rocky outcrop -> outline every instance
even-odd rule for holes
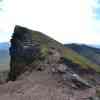
[[[86,80],[81,77],[81,74],[83,70],[81,66],[78,61],[82,61],[81,60],[77,60],[78,56],[69,49],[64,49],[63,45],[47,36],[40,32],[34,31],[31,30],[20,26],[16,26],[12,37],[11,40],[11,45],[9,50],[10,52],[10,70],[9,74],[8,83],[3,85],[0,85],[0,100],[50,100],[99,100],[100,91],[99,90],[97,91],[96,87],[92,86]],[[63,53],[66,52],[63,50],[67,50],[67,53]],[[75,59],[71,58],[75,57]],[[91,72],[94,73],[94,72],[95,71]]]
[[[10,66],[11,66],[9,75],[9,79],[11,80],[15,80],[17,77],[18,76],[22,73],[29,69],[28,67],[29,67],[28,65],[34,61],[34,58],[35,60],[38,55],[39,57],[39,51],[38,44],[33,43],[32,38],[32,31],[22,27],[16,26],[14,32],[14,33],[11,40],[10,54],[11,58]]]
[[[57,56],[57,52],[56,51],[54,57],[53,57],[54,59],[51,58],[49,59],[50,56],[47,56],[49,51],[49,53],[52,52],[56,47],[56,50],[61,48],[61,44],[52,39],[45,35],[40,32],[34,31],[31,30],[20,26],[16,26],[14,30],[14,31],[11,41],[10,53],[11,59],[10,64],[11,68],[10,66],[9,80],[16,80],[17,76],[18,77],[25,72],[30,70],[31,71],[36,68],[37,69],[42,69],[37,67],[41,66],[41,63],[43,66],[43,63],[47,64],[47,61],[51,63],[55,62],[54,58],[55,59],[58,61],[57,59],[59,59],[59,52]],[[52,62],[50,62],[50,59],[52,59]],[[53,55],[52,53],[51,55]],[[46,56],[46,60],[45,58]]]
[[[31,30],[20,26],[16,26],[14,30],[14,32],[11,41],[10,54],[11,58],[10,63],[10,67],[9,80],[13,80],[21,79],[20,76],[24,76],[26,72],[31,73],[35,70],[37,71],[41,71],[48,72],[48,74],[51,73],[52,75],[60,76],[63,81],[69,81],[74,84],[78,87],[91,87],[91,85],[89,84],[75,73],[69,66],[70,65],[65,64],[63,58],[63,45],[62,45],[56,41],[52,39],[40,32],[34,31]],[[24,79],[26,77],[25,75]],[[54,77],[56,76],[52,76]]]

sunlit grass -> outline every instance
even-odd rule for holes
[[[87,69],[91,68],[95,70],[96,72],[100,72],[100,66],[96,64],[92,63],[93,62],[88,59],[80,55],[72,50],[67,48],[67,49],[64,50],[64,57],[71,60],[72,62],[80,65],[80,67],[85,68],[83,69]]]
[[[64,58],[71,60],[73,63],[80,65],[80,68],[87,69],[87,70],[92,68],[94,70],[99,73],[100,73],[100,66],[94,63],[85,57],[82,56],[77,53],[71,49],[67,48],[63,48],[65,47],[58,42],[52,39],[47,36],[44,35],[39,32],[34,31],[32,35],[34,43],[35,43],[36,40],[40,45],[41,47],[41,52],[42,52],[44,56],[46,56],[48,52],[50,46],[53,47],[57,48],[62,47],[62,50],[60,51],[62,51],[64,55],[63,54]]]

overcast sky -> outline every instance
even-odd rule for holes
[[[0,12],[0,42],[9,41],[10,38],[13,32],[14,27],[17,23],[17,25],[21,25],[27,27],[31,29],[36,30],[43,32],[48,35],[59,41],[63,43],[70,43],[74,42],[77,43],[96,44],[100,44],[100,15],[99,6],[100,0],[4,0],[4,1],[0,6],[4,7],[3,8],[2,12]]]

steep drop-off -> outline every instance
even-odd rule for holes
[[[26,71],[35,69],[35,63],[39,63],[37,62],[42,61],[42,63],[45,61],[48,54],[49,48],[54,49],[59,49],[60,51],[61,46],[60,46],[61,44],[52,39],[47,36],[42,34],[41,32],[33,31],[23,27],[17,26],[16,25],[14,32],[14,33],[11,40],[10,54],[11,58],[10,67],[11,65],[11,70],[9,75],[9,79],[11,80],[15,80],[18,76]]]
[[[81,75],[82,72],[83,76],[87,73],[91,75],[93,75],[100,72],[100,67],[86,58],[73,51],[73,50],[69,48],[65,48],[62,44],[38,31],[33,31],[29,29],[20,26],[16,26],[14,30],[14,32],[11,41],[10,54],[11,58],[10,63],[10,67],[9,80],[15,80],[26,72],[31,72],[35,70],[37,70],[44,71],[49,72],[47,71],[52,72],[52,70],[56,72],[56,69],[62,70],[62,72],[64,71],[65,73],[69,71],[66,70],[70,70],[73,74],[77,73],[77,74]],[[70,74],[64,76],[71,76],[69,75]],[[70,77],[66,77],[68,78]]]
[[[99,65],[100,65],[100,49],[99,48],[95,48],[87,45],[75,44],[65,44],[65,47],[73,49],[74,51],[85,57],[89,59],[93,62]]]
[[[33,31],[24,27],[19,26],[15,26],[14,32],[11,39],[11,45],[9,50],[10,56],[10,70],[8,78],[8,83],[5,84],[0,86],[0,99],[3,100],[54,100],[87,100],[85,99],[91,100],[91,98],[95,98],[96,94],[96,88],[97,82],[99,85],[99,75],[100,69],[99,65],[96,64],[92,62],[88,59],[82,56],[76,52],[69,48],[65,48],[62,44],[38,31]]]

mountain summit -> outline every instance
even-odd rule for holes
[[[87,58],[81,55],[72,49],[67,47],[65,48],[63,44],[60,43],[48,36],[40,32],[31,30],[21,26],[16,26],[10,42],[11,42],[11,45],[9,50],[10,54],[10,70],[8,78],[8,83],[4,84],[0,88],[3,92],[4,93],[0,92],[0,98],[2,98],[2,100],[16,100],[16,98],[18,98],[17,100],[83,100],[84,98],[88,98],[88,100],[91,100],[91,98],[96,96],[96,92],[95,85],[99,84],[99,80],[100,66]]]
[[[56,70],[57,72],[61,72],[65,74],[66,78],[65,80],[63,76],[64,81],[70,78],[71,82],[73,80],[72,78],[76,78],[76,79],[80,84],[87,86],[89,86],[89,84],[81,79],[82,78],[77,75],[82,71],[83,73],[87,71],[88,73],[91,69],[90,73],[94,73],[98,70],[92,69],[91,65],[92,66],[91,62],[86,62],[84,57],[82,57],[70,49],[67,48],[67,49],[60,43],[53,39],[47,36],[42,33],[37,31],[33,31],[29,29],[20,26],[16,26],[11,40],[10,54],[11,58],[11,64],[10,62],[11,69],[9,75],[9,79],[12,80],[16,80],[21,76],[25,74],[26,72],[30,73],[34,71],[35,70],[39,71],[48,72],[50,73],[54,71],[56,74]],[[76,82],[73,84],[77,85]],[[96,67],[98,67],[97,65]],[[88,70],[87,68],[88,66]],[[90,69],[89,68],[90,66]]]

